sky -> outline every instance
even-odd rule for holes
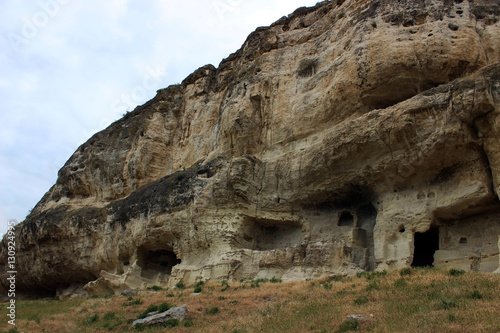
[[[114,0],[40,0],[36,1],[0,0],[0,235],[5,234],[9,220],[23,221],[29,212],[56,181],[58,171],[78,147],[95,133],[105,128],[124,114],[154,97],[157,90],[180,82],[196,69],[206,64],[218,65],[221,60],[238,49],[250,33],[260,26],[266,26],[302,6],[313,6],[318,1],[302,0]]]

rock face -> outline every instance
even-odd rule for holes
[[[169,286],[201,280],[267,278],[300,279],[365,270],[380,270],[432,264],[489,272],[498,270],[500,223],[500,4],[492,0],[390,1],[339,0],[322,2],[311,8],[301,8],[268,27],[257,28],[238,51],[222,61],[218,68],[208,64],[191,74],[181,84],[158,91],[155,97],[83,144],[59,172],[59,179],[17,230],[17,289],[31,293],[52,292],[90,281],[104,290],[134,288],[157,284]],[[0,253],[0,272],[5,273],[7,251],[5,238]]]

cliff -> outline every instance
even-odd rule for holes
[[[233,280],[276,277],[285,280],[314,278],[328,275],[433,264],[489,272],[498,269],[500,224],[500,4],[491,0],[391,1],[339,0],[324,1],[311,8],[298,8],[294,13],[252,33],[239,50],[222,61],[218,68],[208,64],[187,77],[181,84],[157,91],[157,96],[83,143],[59,172],[57,181],[17,230],[17,289],[32,294],[54,293],[81,286],[91,293],[157,284],[168,286],[200,280]],[[4,237],[0,253],[1,282],[6,287],[7,241]]]

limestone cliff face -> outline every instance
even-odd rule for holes
[[[61,170],[57,182],[18,228],[18,289],[30,292],[52,291],[93,281],[86,286],[88,292],[156,284],[173,285],[179,281],[273,277],[289,280],[368,270],[396,269],[412,265],[434,264],[490,272],[498,269],[498,238],[500,234],[500,7],[496,0],[437,1],[341,0],[322,2],[311,8],[301,8],[268,27],[259,28],[248,37],[241,49],[221,62],[218,68],[208,64],[194,72],[179,85],[160,90],[155,97],[83,144]],[[0,251],[0,272],[6,272],[6,239]]]

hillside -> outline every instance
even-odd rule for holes
[[[106,295],[102,297],[82,299],[21,301],[16,332],[83,332],[132,332],[143,331],[130,328],[130,323],[152,305],[159,305],[166,302],[173,306],[186,304],[190,316],[173,328],[160,327],[144,329],[144,332],[193,332],[248,333],[255,332],[292,333],[348,332],[352,331],[365,332],[499,332],[500,295],[497,291],[500,280],[500,275],[493,275],[455,270],[410,269],[388,273],[366,273],[362,275],[349,277],[337,276],[320,280],[286,283],[272,280],[276,283],[250,281],[226,284],[216,283],[204,285],[200,295],[191,295],[194,288],[152,291],[134,296]],[[345,322],[346,317],[353,314],[361,316],[359,320]],[[3,320],[0,327],[9,329]]]

